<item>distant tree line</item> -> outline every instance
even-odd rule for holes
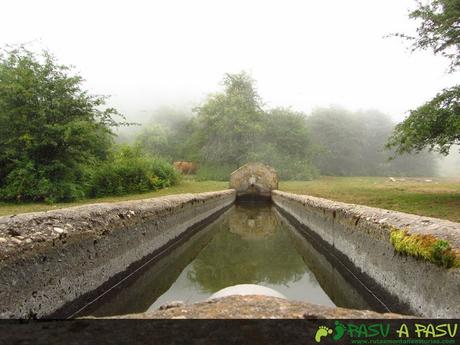
[[[230,172],[249,161],[261,161],[276,168],[282,179],[312,179],[320,174],[346,176],[356,175],[379,176],[397,175],[416,176],[432,176],[436,174],[435,155],[424,152],[417,155],[404,155],[393,157],[395,152],[385,149],[385,145],[395,126],[390,117],[377,111],[352,112],[339,108],[316,109],[309,115],[286,108],[264,109],[263,103],[256,90],[254,80],[247,74],[243,72],[236,74],[226,74],[223,80],[223,92],[211,94],[205,102],[190,113],[166,108],[159,109],[137,137],[136,142],[141,149],[150,154],[158,154],[170,160],[190,160],[199,163],[198,178],[227,180]]]

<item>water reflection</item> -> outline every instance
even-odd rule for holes
[[[226,218],[222,225],[223,229],[216,234],[212,240],[200,253],[191,265],[191,269],[188,274],[188,279],[197,285],[200,290],[211,293],[232,285],[247,283],[258,284],[284,285],[301,280],[308,268],[293,247],[286,232],[281,229],[274,214],[269,207],[259,208],[244,208],[237,205],[235,211]]]
[[[236,205],[235,207],[235,211],[228,215],[228,225],[226,225],[231,233],[238,234],[243,240],[262,240],[275,234],[278,223],[278,219],[275,214],[269,206],[258,207],[247,205],[246,206]]]
[[[254,207],[236,205],[212,224],[203,229],[167,256],[148,267],[141,275],[118,286],[112,293],[105,296],[81,314],[102,316],[140,312],[156,308],[167,302],[180,300],[190,304],[205,299],[218,290],[232,285],[249,283],[262,285],[275,289],[290,299],[332,306],[336,304],[342,306],[367,308],[368,304],[361,296],[361,291],[357,290],[344,279],[333,263],[320,253],[270,206]]]

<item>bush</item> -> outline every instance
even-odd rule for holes
[[[61,163],[56,161],[46,166],[36,166],[33,161],[24,160],[17,163],[15,167],[9,172],[5,179],[5,186],[0,189],[0,199],[10,201],[43,201],[51,203],[58,201],[69,201],[81,198],[85,195],[85,187],[83,181],[86,176],[84,169],[79,170],[70,168]]]
[[[172,165],[162,159],[150,157],[141,154],[139,148],[133,148],[125,146],[118,149],[110,159],[94,170],[89,188],[88,195],[94,197],[109,195],[120,195],[132,193],[141,193],[161,189],[175,184],[179,182],[179,175],[175,170]]]
[[[35,53],[22,47],[1,49],[0,56],[0,200],[31,201],[67,201],[83,197],[87,188],[89,167],[105,160],[112,144],[112,126],[122,125],[115,120],[119,113],[113,108],[104,108],[105,97],[91,94],[83,89],[83,78],[73,72],[69,66],[61,65],[47,52]]]

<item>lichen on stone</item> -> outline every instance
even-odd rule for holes
[[[432,235],[416,234],[409,234],[408,230],[403,229],[393,228],[390,234],[390,240],[396,251],[400,253],[423,259],[445,268],[460,267],[460,259],[452,249],[448,241],[439,239]]]

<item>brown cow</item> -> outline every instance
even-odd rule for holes
[[[182,161],[175,161],[177,162],[173,162],[173,166],[179,171],[183,174],[187,175],[196,173],[197,168],[196,164],[192,162]]]

